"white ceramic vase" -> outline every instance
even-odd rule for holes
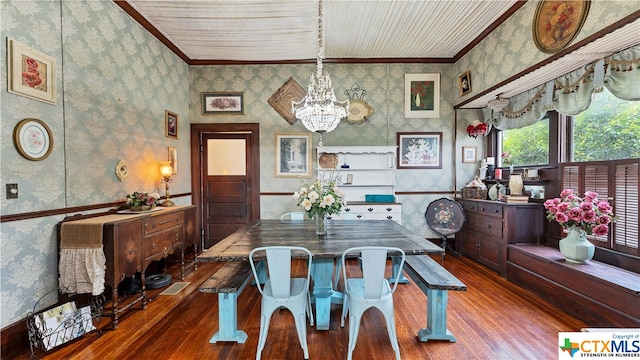
[[[572,226],[569,231],[567,236],[559,241],[559,249],[567,262],[578,264],[583,264],[592,259],[595,252],[595,246],[591,242],[587,240],[585,230],[575,226]]]
[[[510,195],[522,195],[523,186],[523,182],[522,175],[520,174],[511,174],[510,176],[509,183],[509,187]]]

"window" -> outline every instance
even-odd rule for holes
[[[499,149],[498,153],[501,154],[499,162],[499,166],[534,166],[545,165],[549,163],[549,116],[536,123],[523,128],[500,131],[499,142]]]
[[[628,101],[617,98],[604,87],[603,92],[595,94],[588,109],[574,117],[572,130],[573,136],[572,161],[579,162],[590,161],[628,159],[640,157],[640,101]]]

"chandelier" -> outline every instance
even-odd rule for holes
[[[500,95],[497,95],[496,99],[488,101],[488,107],[494,111],[499,112],[497,111],[502,111],[509,103],[509,99],[501,98]]]
[[[318,44],[317,69],[315,74],[311,73],[307,94],[300,102],[292,101],[292,111],[297,119],[301,120],[306,129],[312,132],[316,132],[320,134],[320,139],[319,146],[323,146],[322,139],[322,134],[326,132],[330,132],[334,130],[340,121],[348,115],[349,101],[338,101],[333,88],[329,74],[323,71],[322,59],[324,56],[322,37],[322,0],[318,1]]]

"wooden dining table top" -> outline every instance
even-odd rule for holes
[[[431,254],[441,254],[445,251],[439,246],[414,233],[402,225],[390,220],[329,220],[327,227],[327,235],[321,236],[315,235],[315,221],[291,221],[260,219],[249,223],[203,252],[198,257],[198,261],[240,261],[247,260],[252,249],[264,246],[300,246],[309,249],[315,258],[339,258],[347,248],[359,246],[384,246],[397,247],[405,251],[406,255]]]

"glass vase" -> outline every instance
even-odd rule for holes
[[[319,235],[326,235],[327,233],[327,218],[326,214],[316,214],[314,218],[315,218],[316,226],[316,234]]]

